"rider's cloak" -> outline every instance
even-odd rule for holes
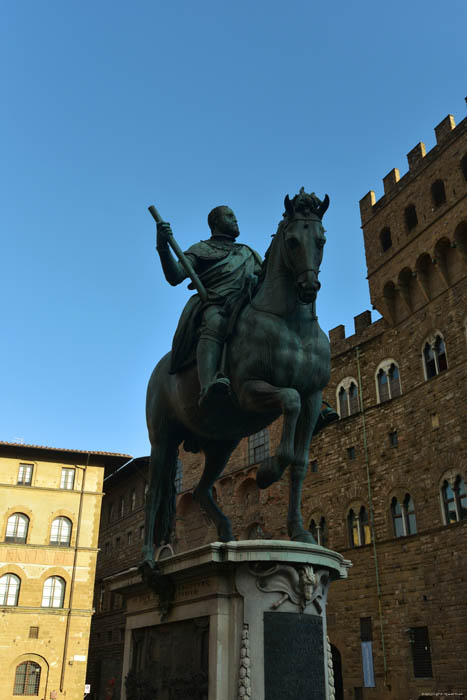
[[[248,246],[227,240],[223,241],[211,239],[194,244],[185,252],[209,295],[208,301],[203,303],[198,294],[191,297],[183,309],[173,340],[170,373],[174,374],[191,364],[195,358],[195,352],[204,309],[211,305],[221,306],[226,317],[229,318],[233,310],[238,307],[250,292],[261,269],[262,260],[259,254]],[[187,288],[194,289],[193,283]]]

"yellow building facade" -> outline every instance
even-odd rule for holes
[[[90,625],[93,612],[93,594],[104,474],[126,463],[130,456],[107,453],[76,451],[0,442],[0,666],[2,670],[1,700],[10,700],[23,696],[53,699],[81,700],[84,696]]]

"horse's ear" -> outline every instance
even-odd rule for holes
[[[321,220],[323,216],[329,206],[330,200],[328,194],[326,194],[324,198],[324,199],[319,207],[318,213]]]
[[[290,217],[291,216],[293,215],[293,205],[289,198],[289,197],[288,193],[285,197],[284,201],[284,205],[287,213]]]

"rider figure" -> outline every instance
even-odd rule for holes
[[[199,401],[202,406],[213,393],[230,393],[230,381],[220,370],[222,352],[227,334],[232,330],[228,323],[232,315],[236,315],[247,297],[252,293],[261,269],[261,256],[249,247],[235,242],[239,234],[238,225],[233,211],[228,206],[218,206],[209,213],[208,224],[211,231],[211,238],[193,245],[185,253],[208,293],[208,300],[203,302],[197,294],[191,297],[183,311],[174,337],[171,360],[171,373],[176,373],[193,362],[195,346],[201,392]],[[157,247],[165,277],[172,286],[178,285],[188,276],[181,263],[173,257],[168,244],[168,239],[172,232],[168,222],[157,223]],[[189,288],[195,288],[190,283]]]

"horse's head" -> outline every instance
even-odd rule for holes
[[[329,198],[327,194],[322,202],[314,193],[307,194],[302,187],[300,191],[291,201],[286,195],[284,202],[285,208],[284,219],[280,227],[282,236],[284,261],[286,266],[292,274],[296,284],[298,297],[302,303],[308,304],[314,301],[321,285],[318,279],[319,269],[323,255],[323,250],[326,240],[322,223],[322,218],[329,205]]]

